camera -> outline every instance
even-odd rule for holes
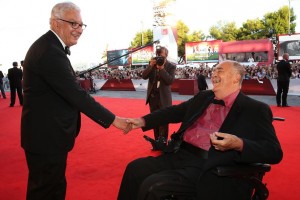
[[[165,58],[161,56],[158,56],[154,58],[156,60],[156,64],[160,66],[162,66],[164,64],[165,60]]]

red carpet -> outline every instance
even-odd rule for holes
[[[123,171],[127,163],[134,159],[134,158],[157,154],[150,151],[150,144],[145,141],[142,136],[146,134],[153,137],[152,130],[144,133],[139,130],[135,130],[126,135],[115,128],[104,129],[83,115],[82,118],[82,128],[74,149],[70,152],[68,161],[67,174],[68,183],[67,194],[67,200],[93,200],[97,199],[106,200],[112,200],[116,199]],[[0,98],[0,163],[1,167],[0,174],[0,199],[9,200],[20,200],[25,199],[27,175],[27,170],[24,153],[20,146],[20,122],[21,106],[16,106],[13,108],[9,108],[9,99],[4,100]],[[265,177],[270,193],[270,200],[282,200],[295,199],[300,196],[298,186],[300,182],[300,174],[298,168],[299,164],[299,158],[298,153],[300,150],[299,139],[300,141],[298,116],[300,112],[300,107],[280,108],[272,107],[274,115],[286,118],[286,122],[274,122],[276,130],[284,151],[284,160],[278,165],[274,165],[271,171]],[[148,113],[148,106],[145,105],[145,101],[140,99],[95,98],[101,103],[117,115],[127,117],[138,117],[144,114]],[[178,129],[179,125],[170,125],[170,133]],[[173,102],[176,104],[180,102]]]
[[[243,80],[242,87],[241,89],[244,94],[251,95],[264,95],[275,96],[276,94],[272,85],[269,79],[264,79],[260,80],[260,84],[257,79],[250,79],[248,80]]]

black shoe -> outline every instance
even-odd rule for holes
[[[14,105],[10,105],[9,107],[14,107]]]
[[[288,105],[282,105],[282,107],[291,107]]]
[[[279,104],[277,104],[277,107],[281,107],[281,105]]]

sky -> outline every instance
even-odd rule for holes
[[[81,8],[81,13],[83,21],[87,26],[79,40],[77,45],[71,47],[71,56],[69,57],[74,68],[79,69],[90,68],[98,65],[101,61],[101,56],[106,47],[111,50],[128,48],[136,33],[153,27],[153,0],[74,0],[73,2]],[[49,23],[50,13],[53,6],[62,1],[52,0],[1,0],[0,5],[0,17],[1,21],[0,32],[0,70],[7,74],[7,69],[12,67],[12,62],[15,61],[19,62],[24,59],[30,45],[38,38],[49,30]],[[235,22],[238,28],[248,19],[262,18],[266,13],[271,12],[278,11],[282,6],[289,5],[293,8],[298,18],[296,21],[296,33],[300,33],[300,0],[252,0],[248,1],[240,0],[211,0],[207,1],[201,0],[176,0],[175,15],[177,20],[181,20],[189,27],[191,31],[200,30],[207,34],[211,26],[216,25],[218,21],[229,22]]]

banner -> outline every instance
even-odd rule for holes
[[[219,46],[222,41],[223,40],[214,40],[212,41],[205,41],[193,42],[189,42],[185,44],[186,59],[186,63],[193,62],[218,62],[219,57],[218,54],[219,50]]]
[[[108,67],[119,66],[129,66],[131,63],[131,59],[130,55],[123,56],[123,55],[128,54],[128,49],[124,49],[120,50],[115,50],[107,51],[107,57]],[[112,60],[114,60],[114,61],[110,62]],[[120,58],[118,59],[116,58]],[[124,57],[121,57],[122,56]]]
[[[133,53],[132,54],[132,65],[148,65],[149,62],[153,56],[153,51],[154,53],[153,46],[149,46],[147,47],[146,47]]]
[[[279,43],[278,48],[278,59],[281,60],[284,53],[288,53],[289,55],[289,59],[292,60],[300,60],[300,33],[296,34],[286,35],[279,35],[278,38]]]

